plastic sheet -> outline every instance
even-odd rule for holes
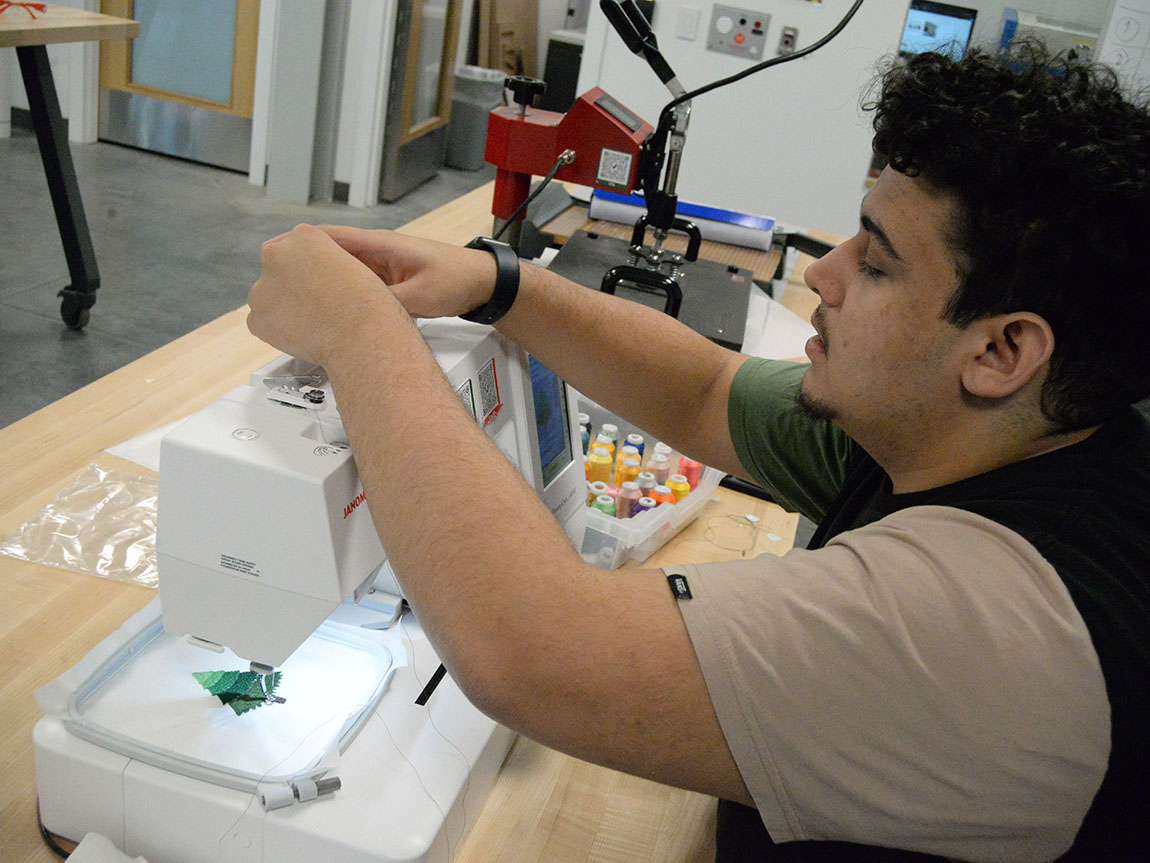
[[[158,479],[132,476],[92,463],[80,473],[74,483],[60,492],[50,503],[40,510],[11,537],[0,544],[0,554],[19,559],[95,576],[155,588],[158,582],[156,558],[156,524]]]

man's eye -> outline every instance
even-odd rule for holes
[[[882,271],[868,264],[864,259],[859,261],[859,271],[865,276],[872,278],[876,278],[883,275]]]

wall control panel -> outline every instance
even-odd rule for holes
[[[762,59],[770,16],[760,11],[718,4],[714,4],[713,8],[706,49],[752,60]]]

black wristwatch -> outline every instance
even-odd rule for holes
[[[503,317],[512,307],[518,292],[520,275],[518,255],[507,243],[483,237],[476,237],[466,245],[466,248],[487,250],[496,258],[497,271],[493,293],[487,303],[469,312],[459,315],[461,319],[487,325],[493,324]]]

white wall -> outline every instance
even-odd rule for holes
[[[681,199],[771,216],[786,224],[817,227],[845,234],[853,234],[871,155],[870,117],[859,110],[860,97],[881,57],[896,51],[909,3],[905,0],[867,0],[845,30],[824,48],[809,57],[766,70],[695,100],[678,189]],[[596,3],[592,8],[578,89],[580,93],[598,84],[653,125],[669,96],[644,62],[630,53],[606,22]],[[658,0],[654,25],[658,44],[688,90],[746,68],[751,62],[704,50],[713,4],[699,0]],[[1102,27],[1112,0],[954,0],[980,11],[973,41],[998,44],[1004,7],[1011,5],[1048,17]],[[800,48],[809,45],[831,29],[850,6],[850,0],[825,0],[820,4],[788,0],[743,0],[739,5],[771,16],[766,35],[767,56],[773,55],[783,25],[798,27]],[[676,26],[681,9],[699,9],[699,28],[694,42],[676,38]]]

